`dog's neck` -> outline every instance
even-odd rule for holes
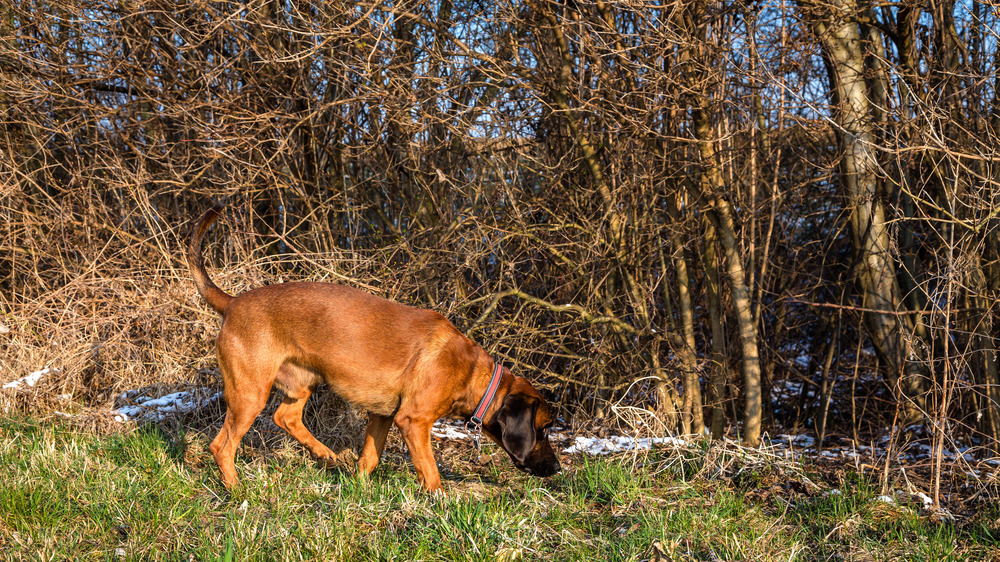
[[[478,362],[473,376],[473,380],[469,386],[464,402],[466,411],[461,412],[462,416],[467,418],[472,416],[483,397],[489,389],[496,363],[484,353],[486,360]],[[482,415],[483,424],[487,425],[495,419],[496,414],[502,405],[503,399],[509,392],[514,382],[514,376],[501,367],[500,378],[498,385],[492,400]]]

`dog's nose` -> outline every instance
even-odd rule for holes
[[[561,466],[558,460],[553,459],[553,460],[530,468],[526,467],[526,472],[534,476],[543,477],[549,477],[561,471]]]

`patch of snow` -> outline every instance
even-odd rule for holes
[[[916,495],[922,502],[925,509],[929,508],[933,504],[933,500],[930,497],[923,493],[918,491]]]
[[[5,384],[0,388],[5,389],[18,389],[25,385],[28,387],[32,387],[45,375],[52,373],[59,373],[58,369],[46,367],[38,371],[33,372],[26,376],[11,382]]]
[[[896,503],[894,498],[890,496],[884,495],[876,497],[874,501],[877,501],[890,504],[894,504]]]
[[[455,439],[460,440],[469,439],[472,437],[467,428],[465,421],[450,419],[439,419],[432,427],[432,436],[444,439]],[[565,433],[565,428],[557,426],[553,426],[548,433],[548,436],[551,441],[567,441],[571,438]]]
[[[800,447],[812,447],[815,443],[815,438],[807,435],[796,435],[780,434],[775,437],[776,444],[783,444],[794,445]]]
[[[173,415],[191,412],[203,407],[222,396],[221,392],[213,392],[205,387],[189,391],[183,391],[174,393],[157,398],[146,396],[136,396],[139,391],[129,391],[121,395],[120,399],[132,401],[133,404],[120,407],[113,412],[115,420],[122,421],[133,420],[147,422],[159,422]]]
[[[799,381],[781,380],[773,382],[771,389],[771,393],[772,401],[778,403],[794,399],[800,396],[803,388],[803,383]],[[810,388],[807,392],[807,396],[811,397],[815,394]]]
[[[578,435],[570,447],[566,448],[563,452],[569,454],[580,452],[592,455],[604,455],[610,453],[649,449],[656,445],[686,445],[684,440],[671,437],[655,438],[638,438],[623,436],[612,436],[608,438],[584,437]]]
[[[439,420],[433,425],[431,433],[435,437],[449,439],[457,439],[462,440],[471,438],[470,434],[466,432],[464,424],[460,422],[450,422]]]

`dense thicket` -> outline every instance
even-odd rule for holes
[[[390,298],[440,310],[489,351],[545,386],[567,419],[608,415],[661,423],[664,430],[721,434],[730,426],[751,443],[772,424],[812,424],[822,436],[829,418],[854,435],[895,419],[931,421],[941,442],[955,434],[992,448],[1000,435],[996,310],[1000,286],[997,189],[1000,140],[1000,3],[843,0],[751,3],[562,1],[228,2],[29,0],[0,6],[0,215],[0,306],[8,329],[0,362],[10,377],[51,363],[63,372],[47,389],[106,404],[116,392],[142,384],[209,378],[215,319],[197,299],[182,261],[188,222],[215,199],[228,198],[227,219],[211,234],[207,251],[220,284],[234,293],[262,283],[309,278],[353,284]],[[801,394],[772,407],[771,397],[797,387]]]

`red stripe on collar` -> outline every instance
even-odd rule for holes
[[[495,365],[488,389],[484,394],[471,419],[473,424],[482,424],[485,413],[492,401],[498,388],[502,375],[502,365],[495,361]]]

